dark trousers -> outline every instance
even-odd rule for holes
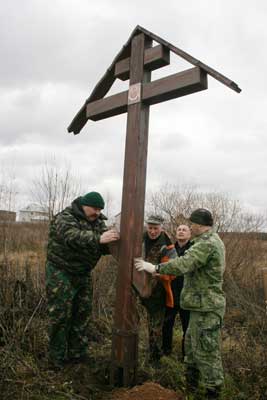
[[[167,355],[171,353],[172,351],[173,333],[173,329],[175,321],[176,316],[179,312],[183,332],[182,345],[182,352],[183,358],[185,355],[185,347],[184,343],[185,339],[185,334],[189,323],[190,315],[190,311],[182,309],[178,305],[172,308],[168,307],[165,308],[165,312],[163,325],[162,330],[162,349],[164,354]]]

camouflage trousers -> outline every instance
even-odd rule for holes
[[[218,388],[221,387],[224,381],[223,369],[222,365],[220,344],[221,340],[221,318],[213,312],[198,312],[190,311],[190,319],[185,338],[185,363],[189,374],[197,374],[197,383],[202,386],[208,389]],[[196,377],[190,376],[189,380]]]
[[[148,320],[149,347],[150,361],[158,361],[160,358],[162,354],[162,329],[164,318],[164,310],[165,309],[161,308],[156,311],[154,309],[153,312],[147,312]]]
[[[52,362],[58,363],[62,363],[68,359],[74,359],[86,355],[88,346],[88,324],[91,316],[92,298],[92,285],[90,275],[77,276],[71,275],[67,272],[59,269],[51,263],[47,262],[46,267],[46,288],[48,308],[49,324],[49,357]]]

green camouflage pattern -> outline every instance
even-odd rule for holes
[[[151,361],[155,361],[159,359],[161,355],[162,339],[162,328],[165,312],[165,306],[166,292],[161,282],[156,278],[154,278],[152,295],[149,298],[141,299],[142,306],[146,307],[148,324],[149,342],[149,352]],[[145,255],[145,251],[144,240],[143,243],[143,255],[146,261],[156,264],[160,263],[163,257],[175,258],[177,255],[175,248],[169,249],[165,248],[172,243],[169,238],[163,231],[151,248],[149,254]]]
[[[219,388],[223,385],[224,379],[223,369],[222,365],[220,344],[221,340],[221,319],[217,314],[210,312],[194,312],[190,312],[190,320],[185,339],[185,351],[186,355],[184,361],[187,367],[188,371],[195,371],[198,373],[196,382],[195,383],[207,389]]]
[[[88,324],[91,317],[92,305],[92,284],[90,274],[84,276],[74,275],[59,269],[49,262],[47,262],[46,269],[46,286],[48,310],[49,322],[49,358],[56,364],[63,364],[65,360],[78,358],[86,355],[88,344]]]
[[[108,245],[101,245],[99,242],[101,234],[107,230],[105,223],[106,218],[102,213],[95,222],[90,222],[86,217],[80,205],[80,196],[71,205],[55,216],[51,222],[48,240],[47,255],[47,261],[72,274],[79,275],[87,273],[94,268],[102,254],[109,254]]]
[[[221,386],[224,381],[220,347],[220,339],[221,325],[225,310],[225,296],[222,289],[223,279],[223,275],[225,268],[225,249],[223,243],[217,234],[211,230],[196,237],[192,241],[192,246],[186,251],[185,255],[160,265],[160,274],[184,275],[184,286],[181,293],[181,307],[190,311],[190,319],[185,338],[185,362],[190,375],[193,371],[197,371],[198,383],[202,385],[207,389],[215,389]]]
[[[181,294],[181,307],[192,311],[209,312],[213,312],[219,315],[222,320],[225,310],[225,296],[222,288],[223,280],[223,276],[225,268],[225,250],[224,245],[218,235],[211,230],[196,237],[192,241],[192,246],[186,252],[184,256],[177,258],[166,263],[160,264],[160,274],[170,274],[178,276],[184,274],[184,285]]]
[[[46,287],[48,307],[48,313],[50,322],[49,329],[49,358],[53,364],[61,365],[66,360],[79,358],[85,356],[88,348],[88,324],[91,315],[92,299],[92,287],[90,273],[97,263],[102,254],[109,254],[108,245],[100,245],[100,235],[107,230],[104,220],[107,218],[101,213],[95,222],[90,222],[86,217],[80,204],[80,197],[68,207],[54,217],[50,225],[47,253],[46,274]]]

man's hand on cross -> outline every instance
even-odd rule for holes
[[[100,242],[101,244],[105,244],[117,241],[120,237],[119,233],[116,230],[112,229],[103,233],[100,237]]]

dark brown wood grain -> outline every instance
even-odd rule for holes
[[[107,118],[127,112],[128,102],[128,91],[125,91],[118,94],[113,95],[97,101],[87,104],[86,109],[87,118],[95,121]]]
[[[159,45],[145,50],[144,64],[144,68],[149,71],[155,70],[164,66],[169,65],[170,61],[170,53],[168,49],[161,45]],[[115,77],[116,77],[122,80],[126,80],[129,79],[130,63],[130,58],[126,58],[116,63],[115,68]]]
[[[112,355],[113,371],[115,365],[123,369],[123,381],[124,385],[129,385],[130,374],[129,369],[135,369],[137,365],[137,361],[138,319],[136,307],[136,297],[132,288],[133,262],[133,258],[141,255],[142,241],[142,229],[144,221],[144,206],[146,179],[146,171],[148,136],[149,106],[145,105],[141,101],[134,104],[129,104],[128,109],[123,185],[120,236],[119,260],[114,319],[114,331],[112,343]],[[151,72],[144,72],[144,56],[145,48],[151,45],[151,40],[146,40],[145,35],[141,34],[134,37],[132,41],[130,69],[130,85],[150,80]]]
[[[143,82],[142,96],[143,102],[148,105],[151,105],[183,96],[207,89],[207,74],[199,68],[196,67],[191,69],[177,73],[167,77],[147,83]],[[87,107],[87,118],[96,121],[123,113],[127,111],[128,107],[127,103],[128,91],[125,91],[88,104]]]
[[[147,37],[156,42],[193,65],[199,68],[220,82],[238,93],[242,92],[236,83],[219,72],[189,54],[181,49],[175,46],[153,33],[138,25],[137,25],[130,36],[128,40],[114,59],[112,63],[93,90],[89,98],[85,102],[85,103],[75,116],[68,128],[68,132],[73,132],[74,134],[78,134],[84,126],[88,120],[86,109],[86,105],[105,96],[108,92],[116,78],[115,73],[115,65],[119,62],[129,57],[131,50],[131,42],[134,37],[142,32]]]
[[[196,67],[191,69],[175,74],[169,76],[152,82],[148,84],[143,86],[143,99],[144,103],[151,105],[176,98],[206,89],[207,89],[207,74],[199,68]]]

